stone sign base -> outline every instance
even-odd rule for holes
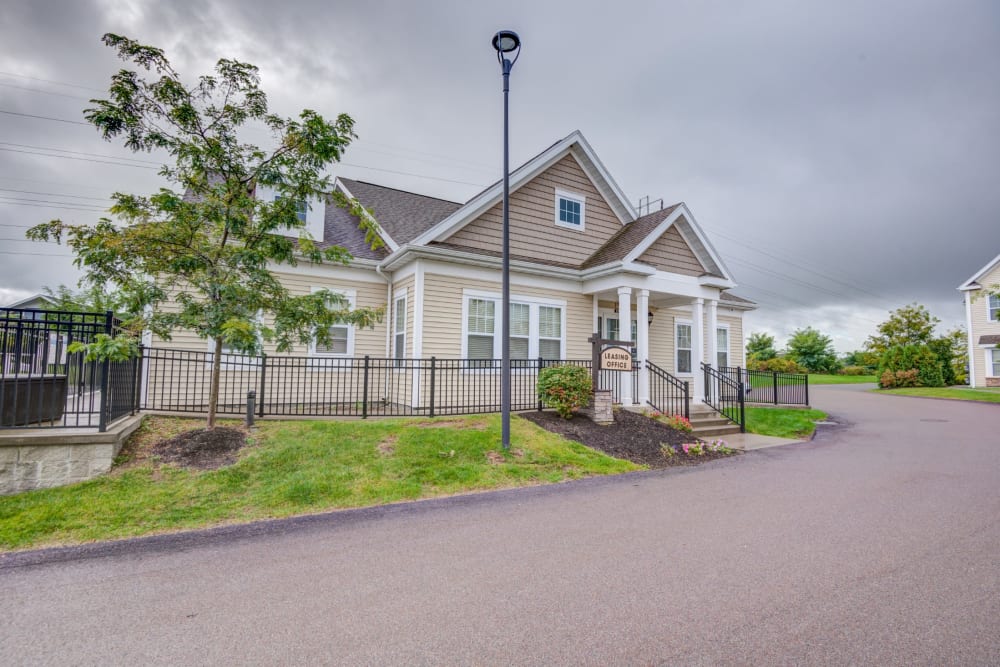
[[[587,408],[581,410],[581,414],[588,416],[591,420],[598,424],[607,425],[614,422],[613,405],[613,399],[611,390],[596,390],[590,404]]]
[[[1000,377],[986,377],[985,380],[986,387],[1000,387]]]

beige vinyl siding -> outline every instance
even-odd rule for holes
[[[638,257],[638,261],[651,265],[660,270],[683,275],[699,276],[707,272],[675,226],[672,226],[643,253]]]
[[[675,343],[674,336],[674,312],[666,309],[651,309],[654,313],[653,322],[649,329],[649,358],[656,365],[670,373],[675,374],[674,347]]]
[[[423,357],[435,356],[441,358],[459,358],[461,354],[463,324],[462,319],[463,289],[469,289],[499,294],[501,290],[500,282],[473,280],[427,273],[424,277],[423,326]],[[566,324],[564,357],[572,359],[589,359],[591,352],[587,339],[592,332],[592,297],[570,292],[514,285],[511,289],[512,296],[519,295],[556,300],[564,300],[566,304]]]
[[[984,386],[986,377],[992,377],[992,369],[987,367],[985,348],[980,347],[979,340],[982,335],[1000,335],[1000,322],[989,320],[988,304],[989,300],[984,289],[972,291],[971,316],[972,344],[970,366],[974,367],[977,386]],[[978,281],[982,285],[988,287],[1000,283],[1000,265]]]
[[[414,327],[415,279],[412,275],[395,283],[393,287],[393,301],[405,290],[407,299],[406,304],[406,335],[405,356],[412,359],[413,353],[413,325]],[[393,321],[387,320],[391,327]]]
[[[723,314],[723,309],[720,308],[717,316],[717,322],[719,326],[728,325],[729,331],[729,366],[745,367],[743,351],[743,332],[742,317],[737,314]],[[734,313],[737,311],[728,311]]]
[[[511,194],[510,201],[510,223],[511,255],[523,258],[574,265],[581,264],[614,234],[621,229],[622,224],[572,155],[568,155]],[[502,248],[502,204],[498,204],[445,240],[448,243],[493,252],[500,252]],[[569,192],[585,195],[584,231],[569,229],[555,225],[556,207],[555,192],[556,188]]]

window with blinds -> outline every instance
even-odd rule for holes
[[[529,359],[530,337],[530,305],[521,303],[510,303],[510,359]]]
[[[562,359],[562,309],[557,307],[539,306],[538,356],[547,360],[557,360]]]
[[[495,302],[491,300],[473,298],[468,300],[467,337],[467,356],[471,359],[493,359],[495,324]]]
[[[692,373],[692,324],[676,323],[676,373]]]
[[[393,318],[393,339],[394,351],[393,356],[397,360],[396,365],[401,367],[402,361],[406,355],[406,332],[407,298],[404,290],[403,294],[395,299]]]
[[[717,338],[716,344],[717,360],[717,368],[729,367],[729,328],[719,327],[716,332]]]
[[[330,339],[328,343],[321,343],[317,341],[315,348],[316,354],[327,355],[347,355],[349,347],[349,325],[334,325],[329,328]]]

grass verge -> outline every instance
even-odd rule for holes
[[[746,407],[746,428],[747,432],[763,435],[790,438],[802,438],[811,436],[815,429],[815,421],[825,419],[828,415],[820,410],[759,407]]]
[[[872,375],[853,376],[849,375],[813,374],[809,374],[809,384],[846,384],[873,383],[877,382],[876,376]]]
[[[966,388],[944,387],[937,388],[933,387],[921,387],[919,388],[881,389],[873,390],[881,394],[889,394],[971,401],[1000,403],[1000,390],[989,388]]]
[[[0,497],[0,551],[121,538],[210,526],[491,489],[556,482],[594,475],[617,474],[642,467],[610,457],[546,431],[526,421],[512,418],[513,448],[506,454],[500,450],[500,418],[495,415],[452,418],[363,421],[263,421],[234,465],[214,471],[195,471],[164,464],[147,453],[154,441],[203,425],[201,420],[149,417],[115,469],[106,476],[74,485]]]

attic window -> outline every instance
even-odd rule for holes
[[[555,192],[555,225],[563,227],[578,230],[583,230],[585,222],[585,197],[584,195],[557,190]]]
[[[308,208],[305,200],[298,200],[296,203],[296,216],[299,221],[305,223],[307,220],[307,212]],[[279,196],[275,196],[274,201],[277,202],[282,198]]]

